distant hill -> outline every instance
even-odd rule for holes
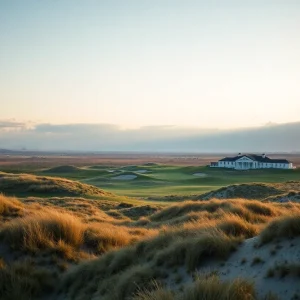
[[[0,154],[5,154],[14,152],[12,150],[4,149],[0,149]]]
[[[289,201],[300,201],[300,181],[290,181],[282,183],[255,183],[232,185],[221,188],[217,190],[206,193],[196,197],[197,200],[208,200],[213,198],[224,199],[235,198],[256,199],[263,200],[284,202]]]
[[[107,196],[112,196],[113,194],[102,190],[94,186],[67,179],[57,178],[42,176],[38,176],[27,174],[15,174],[0,172],[0,193],[3,193],[7,195],[22,196]]]
[[[79,171],[80,169],[72,165],[64,165],[56,167],[55,167],[41,171],[44,173],[54,174],[65,173],[71,173]]]

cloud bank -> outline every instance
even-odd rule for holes
[[[109,124],[35,124],[23,122],[11,121],[0,121],[0,148],[12,149],[17,150],[25,147],[32,150],[61,151],[71,150],[76,151],[147,151],[190,152],[281,152],[300,151],[300,122],[295,123],[279,124],[269,123],[261,127],[230,130],[187,128],[172,126],[149,126],[136,129],[123,129],[116,125]]]

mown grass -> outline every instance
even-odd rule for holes
[[[125,167],[93,166],[82,168],[75,168],[71,166],[62,166],[50,169],[50,173],[41,173],[41,170],[28,169],[29,173],[34,172],[38,175],[48,174],[48,175],[73,179],[78,179],[117,194],[132,197],[148,197],[155,200],[162,200],[161,197],[166,196],[165,201],[180,201],[188,199],[193,199],[195,195],[206,193],[229,185],[250,184],[246,187],[242,189],[237,188],[233,194],[235,198],[263,199],[273,195],[281,194],[282,190],[280,186],[270,189],[274,182],[285,182],[291,180],[299,180],[299,170],[255,170],[241,171],[226,169],[212,168],[201,166],[193,167],[189,166],[145,165],[136,165]],[[129,174],[128,171],[137,176],[136,180],[125,181],[111,179],[122,174]],[[258,187],[261,184],[253,185],[254,177],[256,182],[265,183],[270,183],[270,188],[266,189]],[[196,177],[193,173],[204,173],[208,176],[202,177]],[[135,172],[139,170],[147,170],[147,173],[143,174]],[[299,186],[294,189],[299,191]],[[291,190],[294,188],[290,187],[287,189]],[[107,171],[115,171],[112,173]],[[215,198],[213,194],[211,198]]]

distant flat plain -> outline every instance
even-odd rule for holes
[[[234,156],[238,153],[217,153],[213,154],[209,153],[160,153],[108,152],[98,153],[84,152],[80,153],[70,152],[47,152],[25,151],[10,151],[0,150],[0,167],[9,169],[15,166],[18,169],[35,167],[54,167],[60,165],[72,165],[76,166],[97,165],[119,166],[130,165],[136,165],[148,163],[153,163],[169,165],[194,166],[203,166],[208,164],[212,161],[216,161],[226,156]],[[300,165],[300,152],[298,153],[282,153],[266,154],[271,158],[286,158],[296,165]]]

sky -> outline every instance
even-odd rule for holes
[[[2,136],[16,135],[26,137],[29,130],[37,132],[42,128],[51,128],[57,134],[76,128],[81,132],[90,130],[102,132],[103,128],[112,128],[119,132],[149,132],[150,127],[154,136],[158,136],[161,129],[167,135],[186,136],[209,132],[262,128],[269,125],[300,122],[300,0],[244,0],[196,0],[106,0],[0,0],[0,144]]]

